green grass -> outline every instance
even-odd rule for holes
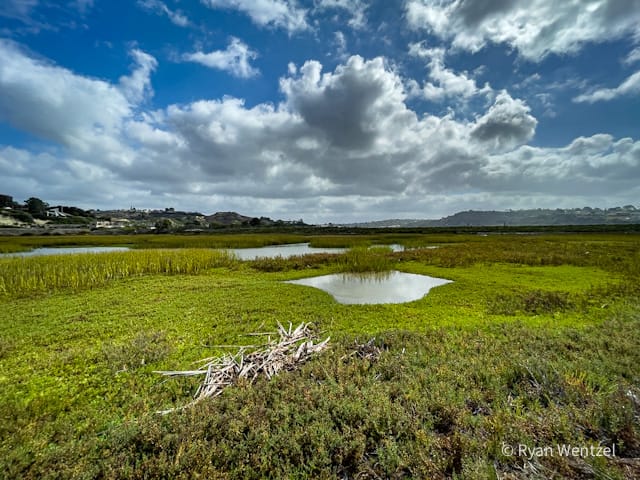
[[[441,247],[390,254],[388,250],[339,256],[316,255],[272,262],[241,262],[208,250],[161,251],[2,260],[0,274],[8,281],[19,276],[43,279],[39,287],[13,288],[0,302],[0,478],[403,478],[638,478],[640,471],[632,459],[640,456],[640,305],[638,293],[640,238],[621,235],[570,235],[530,237],[459,237],[456,242],[428,238],[411,240]],[[221,352],[212,345],[254,343],[257,339],[243,334],[272,328],[278,322],[313,322],[319,331],[332,336],[332,349],[298,370],[267,381],[230,388],[222,396],[175,415],[159,416],[154,411],[187,403],[196,386],[192,379],[165,381],[152,370],[191,368],[196,360]],[[393,305],[341,305],[320,290],[281,281],[379,264],[378,254],[395,269],[454,280],[415,302]],[[594,445],[616,445],[617,459],[553,457],[532,459],[505,456],[501,446]],[[374,337],[382,352],[378,361],[360,360],[350,355],[355,340],[362,342]],[[55,279],[91,272],[114,271],[112,277],[96,274],[81,284]],[[145,268],[132,271],[130,263],[148,258]],[[367,237],[362,244],[381,242]]]

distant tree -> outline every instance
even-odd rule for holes
[[[29,213],[33,216],[37,218],[46,216],[46,211],[48,204],[36,197],[31,197],[25,201],[25,205],[26,205]]]
[[[91,214],[91,213],[77,207],[69,206],[64,206],[62,207],[61,207],[64,212],[70,215],[80,217],[93,217],[96,215]]]
[[[21,221],[27,223],[33,223],[33,218],[30,214],[25,211],[19,210],[12,210],[6,213],[13,218],[19,221]]]
[[[252,226],[260,226],[261,224],[261,220],[258,218],[253,217],[249,222],[249,225]]]
[[[155,223],[155,228],[157,233],[168,233],[172,231],[173,227],[173,222],[170,221],[172,220],[166,219],[161,219]]]

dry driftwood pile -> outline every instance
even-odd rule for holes
[[[239,379],[244,378],[252,382],[261,375],[270,378],[283,370],[290,371],[306,361],[312,355],[325,349],[328,343],[329,337],[319,343],[313,343],[317,339],[312,333],[309,324],[303,323],[294,329],[290,323],[288,330],[279,323],[277,332],[258,333],[253,335],[267,335],[268,339],[266,344],[258,346],[242,346],[237,353],[203,359],[201,366],[194,370],[176,371],[160,371],[154,372],[165,376],[172,377],[194,376],[203,375],[204,379],[194,395],[194,400],[182,407],[165,410],[158,413],[166,414],[180,409],[189,407],[206,398],[218,396],[227,387],[236,383]],[[280,338],[275,340],[270,339],[272,334],[277,334]]]

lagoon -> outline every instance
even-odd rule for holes
[[[332,253],[339,254],[343,253],[348,249],[342,248],[322,248],[310,247],[308,243],[298,243],[294,244],[273,245],[256,248],[236,248],[227,250],[233,253],[241,260],[254,260],[258,258],[273,258],[277,257],[288,258],[293,256],[317,253]]]
[[[346,252],[348,248],[320,247],[311,247],[309,243],[298,243],[294,244],[273,245],[256,248],[236,248],[227,250],[233,253],[241,260],[254,260],[258,258],[274,258],[278,257],[287,258],[294,256],[319,253],[338,254]],[[373,245],[376,247],[387,247],[395,252],[405,250],[402,245],[392,244],[394,245]]]

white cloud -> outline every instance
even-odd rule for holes
[[[288,108],[300,114],[308,125],[315,129],[333,146],[355,149],[367,149],[374,145],[396,143],[390,138],[381,142],[382,137],[415,122],[415,113],[409,110],[404,103],[405,95],[401,78],[386,67],[382,58],[365,61],[361,56],[351,56],[345,64],[337,67],[334,73],[322,73],[322,65],[316,61],[308,61],[300,69],[300,75],[296,78],[292,77],[281,79],[281,89],[286,95]]]
[[[64,68],[31,58],[12,43],[0,42],[0,91],[0,118],[27,133],[49,141],[46,146],[27,149],[0,145],[0,191],[25,198],[36,192],[45,200],[88,207],[127,206],[159,207],[172,205],[208,212],[229,208],[255,215],[302,217],[308,221],[343,221],[375,217],[430,216],[473,207],[552,205],[561,196],[578,204],[632,203],[639,192],[640,142],[603,135],[576,139],[563,148],[544,148],[527,145],[535,133],[536,121],[525,102],[500,91],[493,104],[473,120],[461,121],[450,115],[418,115],[407,106],[404,79],[381,58],[367,60],[355,55],[328,72],[316,61],[306,61],[301,67],[289,66],[288,74],[279,81],[284,100],[279,105],[259,104],[249,107],[241,99],[228,97],[169,106],[159,111],[147,111],[135,101],[149,86],[147,82],[130,80],[128,87],[81,76]],[[153,61],[139,52],[136,69],[152,70]]]
[[[136,104],[153,95],[153,91],[150,78],[151,73],[157,68],[158,62],[154,57],[138,49],[133,49],[130,54],[133,58],[135,63],[133,72],[128,76],[124,76],[120,78],[120,86],[125,96],[131,103]]]
[[[336,45],[336,56],[344,61],[348,57],[347,50],[347,40],[343,32],[337,30],[334,34],[334,41]]]
[[[258,75],[260,71],[250,65],[250,61],[257,58],[258,54],[237,38],[233,38],[225,50],[213,51],[209,53],[197,52],[183,55],[183,59],[189,61],[196,62],[208,67],[227,71],[236,77],[247,78]]]
[[[621,96],[627,96],[640,93],[640,70],[627,78],[618,86],[614,88],[602,88],[586,94],[582,94],[574,98],[573,101],[579,103],[594,103],[600,101],[608,101]]]
[[[530,108],[521,100],[512,98],[505,90],[497,95],[495,102],[484,115],[478,118],[470,133],[471,137],[477,140],[482,144],[489,145],[491,151],[505,151],[526,143],[534,137],[537,121],[530,113]]]
[[[616,140],[610,135],[598,134],[590,137],[579,137],[565,147],[557,148],[544,148],[523,146],[507,154],[492,156],[483,171],[486,175],[487,186],[493,190],[504,190],[547,192],[565,196],[580,195],[604,198],[607,194],[613,197],[620,196],[621,192],[630,193],[638,190],[638,170],[640,166],[640,142],[627,138]],[[611,199],[602,203],[610,204]]]
[[[138,0],[138,5],[150,11],[155,12],[160,15],[166,15],[170,20],[174,24],[181,27],[186,27],[190,25],[190,22],[187,16],[183,14],[180,10],[172,10],[163,2],[159,0]]]
[[[440,0],[436,2],[428,0],[407,0],[405,5],[407,21],[410,27],[417,30],[424,29],[441,38],[451,40],[453,47],[474,52],[482,48],[489,42],[505,43],[516,49],[521,56],[531,61],[539,61],[550,53],[561,54],[575,53],[587,43],[608,41],[626,36],[640,36],[640,0],[587,0],[558,2],[553,0]]]
[[[212,8],[232,9],[240,11],[246,14],[251,18],[253,22],[260,26],[272,26],[287,29],[290,33],[307,29],[308,25],[306,19],[307,10],[300,8],[295,0],[200,0],[206,5]]]
[[[66,146],[88,146],[89,139],[95,139],[100,135],[114,133],[120,128],[122,118],[130,115],[132,107],[122,91],[117,87],[104,81],[79,76],[68,70],[30,57],[22,53],[14,43],[0,40],[0,89],[3,93],[0,97],[0,118],[18,128]]]
[[[637,62],[640,61],[640,47],[636,47],[625,57],[624,62],[625,63],[629,65]]]
[[[414,88],[412,94],[422,96],[428,100],[437,102],[442,101],[448,98],[461,99],[467,99],[476,95],[484,94],[488,94],[493,91],[487,83],[483,88],[478,88],[474,79],[469,77],[467,72],[457,73],[450,69],[446,68],[444,63],[445,51],[443,48],[426,48],[423,43],[414,43],[409,45],[409,54],[423,59],[428,60],[429,76],[432,82],[425,82],[422,87]]]
[[[347,11],[351,15],[351,19],[347,23],[350,27],[358,29],[366,27],[366,13],[367,5],[361,0],[317,0],[315,4],[315,11],[329,10],[334,9],[339,9]]]

